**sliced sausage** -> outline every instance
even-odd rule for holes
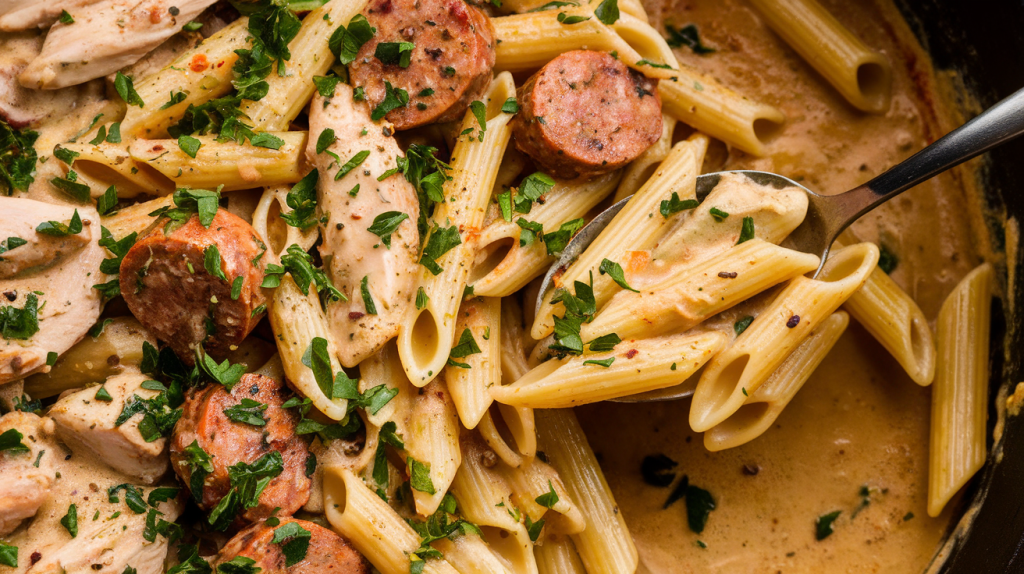
[[[206,510],[213,509],[232,488],[228,468],[241,462],[249,464],[274,451],[280,452],[283,460],[283,471],[271,480],[259,496],[258,504],[242,513],[243,520],[254,521],[271,516],[278,507],[277,516],[290,516],[308,501],[311,479],[305,474],[309,455],[307,443],[295,433],[299,415],[292,410],[283,409],[282,404],[292,395],[284,385],[268,377],[250,373],[243,376],[230,392],[222,385],[214,384],[193,391],[186,399],[181,417],[174,428],[170,450],[172,468],[190,489],[192,469],[186,449],[195,441],[210,457],[213,469],[205,478],[200,497],[193,492],[194,498],[201,500],[201,507]],[[266,424],[261,426],[233,420],[223,411],[242,403],[242,399],[252,399],[268,406],[261,412]]]
[[[264,523],[254,525],[238,533],[222,548],[215,561],[216,566],[240,556],[252,559],[261,574],[295,573],[310,574],[330,573],[335,574],[368,574],[370,570],[367,560],[343,538],[331,530],[309,521],[288,518],[280,520],[279,526],[269,526]],[[290,523],[296,523],[311,534],[304,559],[286,567],[286,558],[280,543],[273,543],[274,532]],[[289,539],[284,539],[282,543],[287,544]]]
[[[186,223],[167,234],[163,224],[137,241],[124,257],[120,269],[121,292],[130,310],[149,331],[166,343],[184,360],[191,363],[196,349],[200,344],[214,357],[221,357],[240,344],[261,318],[265,296],[261,287],[264,275],[264,245],[251,225],[228,211],[220,209],[207,229],[195,214]],[[207,270],[207,258],[218,259],[211,254],[214,246],[217,250],[223,279]],[[233,288],[238,277],[242,278],[238,297],[234,297]]]
[[[333,97],[326,101],[318,94],[314,96],[309,112],[310,136],[307,152],[311,164],[319,170],[318,188],[319,206],[327,218],[322,230],[323,241],[318,248],[326,271],[335,286],[346,294],[349,300],[331,303],[327,309],[328,322],[339,348],[339,361],[350,368],[379,351],[387,341],[395,337],[414,302],[420,271],[417,261],[420,241],[416,223],[420,214],[415,187],[404,177],[395,174],[379,182],[378,177],[396,166],[402,151],[388,129],[371,121],[367,103],[352,101],[352,87],[339,83]],[[382,236],[371,232],[378,217],[401,219],[405,215],[397,227]],[[337,179],[340,167],[334,156],[344,162],[364,151],[369,153],[359,166]],[[337,140],[321,153],[316,153],[320,135],[332,129]]]
[[[384,100],[386,91],[385,81],[408,92],[409,104],[390,111],[386,117],[399,131],[426,124],[461,119],[470,103],[479,100],[491,81],[495,57],[493,28],[486,15],[462,0],[371,0],[364,13],[368,20],[378,30],[373,38],[362,46],[349,68],[352,84],[364,88],[367,101],[373,109]],[[379,43],[414,43],[408,66],[403,68],[400,61],[385,64],[375,56]]]
[[[583,50],[565,52],[552,60],[518,89],[519,112],[512,122],[517,148],[529,155],[551,175],[561,178],[592,177],[618,169],[637,157],[660,138],[662,130],[661,102],[658,94],[656,81],[632,70],[607,53]]]

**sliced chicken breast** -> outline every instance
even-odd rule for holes
[[[146,400],[158,395],[158,391],[144,389],[140,385],[150,377],[139,374],[127,373],[111,377],[101,386],[93,386],[62,396],[47,414],[53,418],[59,438],[78,455],[86,457],[96,457],[114,469],[145,484],[153,484],[169,470],[168,442],[166,438],[160,438],[148,443],[139,431],[139,424],[143,418],[143,413],[138,413],[119,426],[114,425],[128,401],[140,399]],[[101,389],[106,391],[106,395],[98,394]]]
[[[391,124],[371,121],[369,107],[365,102],[353,100],[353,91],[348,85],[339,83],[333,97],[328,100],[316,94],[310,106],[310,133],[307,156],[319,173],[318,193],[320,210],[327,219],[323,226],[323,242],[319,249],[327,272],[336,287],[346,294],[350,301],[331,303],[328,308],[328,320],[339,349],[339,359],[344,366],[353,366],[375,353],[390,339],[396,336],[403,318],[414,303],[418,275],[417,258],[419,239],[416,223],[420,211],[415,188],[399,172],[379,182],[378,177],[395,167],[402,152],[393,137]],[[336,140],[321,153],[317,153],[318,140],[327,129],[333,130]],[[362,161],[337,180],[340,169],[349,161],[362,157]],[[395,228],[393,223],[407,215]]]
[[[33,414],[14,411],[0,417],[0,434],[14,429],[24,435],[20,442],[28,448],[29,452],[0,451],[0,474],[3,478],[3,485],[0,489],[0,536],[5,536],[16,529],[23,519],[33,517],[49,495],[54,482],[54,463],[60,450],[56,443],[53,421]]]
[[[182,27],[197,16],[216,0],[108,0],[79,8],[73,15],[74,22],[69,24],[57,23],[50,29],[41,52],[18,77],[23,86],[38,89],[54,89],[78,84],[112,73],[136,62],[173,35],[181,31]]]

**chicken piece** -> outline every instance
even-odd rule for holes
[[[55,441],[54,425],[52,420],[29,413],[15,411],[0,417],[0,434],[14,428],[23,435],[21,442],[31,451],[19,453],[8,451],[0,453],[0,474],[3,478],[3,486],[0,490],[0,536],[5,536],[16,529],[22,520],[34,516],[49,494],[54,482],[54,463],[59,447]]]
[[[46,28],[57,22],[63,11],[67,10],[74,17],[80,8],[103,1],[104,0],[0,0],[0,31],[11,32],[21,31],[39,28]],[[5,2],[12,4],[8,10],[4,9]]]
[[[327,100],[316,94],[310,106],[310,135],[306,155],[319,172],[318,194],[320,211],[329,219],[323,226],[323,242],[319,249],[327,273],[336,287],[346,294],[350,301],[332,303],[328,308],[329,325],[339,348],[339,361],[349,368],[375,353],[390,339],[396,336],[401,322],[414,302],[418,276],[417,254],[419,247],[417,224],[419,206],[415,188],[399,173],[378,182],[377,177],[396,166],[396,158],[402,155],[389,124],[372,122],[368,104],[354,101],[351,87],[339,83],[333,97]],[[335,179],[340,166],[364,150],[370,152],[363,161],[340,179]],[[408,216],[395,228],[379,235],[369,230],[376,222],[381,228],[383,219],[394,220],[403,214]],[[332,129],[337,139],[322,153],[316,153],[317,141],[326,129]],[[364,293],[370,296],[372,307],[364,298]]]
[[[19,548],[19,567],[2,569],[13,574],[46,574],[59,572],[65,574],[122,574],[129,565],[139,574],[164,574],[168,547],[168,539],[160,533],[150,533],[151,541],[146,538],[146,526],[148,518],[159,529],[160,521],[173,522],[181,514],[186,496],[185,490],[176,484],[168,483],[172,488],[161,492],[170,498],[150,497],[155,488],[142,487],[129,477],[111,469],[91,455],[73,454],[59,445],[53,452],[48,451],[43,460],[53,455],[56,479],[48,497],[29,524],[4,539],[5,543]],[[73,537],[60,522],[68,513],[71,504],[76,506],[78,535]]]
[[[42,234],[36,231],[38,225],[47,221],[55,221],[66,224],[72,219],[75,208],[68,206],[55,205],[22,198],[3,198],[0,202],[4,215],[0,220],[0,237],[6,250],[0,253],[0,278],[12,277],[33,268],[48,267],[79,250],[91,242],[94,230],[99,231],[96,225],[84,225],[80,233],[61,237]],[[26,243],[11,249],[11,238],[23,239]]]
[[[75,85],[112,73],[134,63],[176,33],[216,0],[107,0],[78,9],[71,24],[56,23],[49,31],[41,53],[18,77],[23,86],[38,89],[52,89]]]
[[[140,385],[149,378],[141,374],[127,373],[109,378],[101,387],[93,386],[66,395],[59,399],[47,414],[53,418],[59,438],[78,455],[96,457],[118,471],[146,484],[153,484],[169,470],[168,442],[166,438],[160,438],[148,443],[139,431],[139,425],[144,413],[137,413],[118,427],[115,423],[128,401],[137,397],[146,400],[158,395],[159,391],[143,389]],[[101,389],[106,390],[111,400],[101,400],[97,394]]]
[[[0,335],[0,384],[27,376],[38,370],[47,368],[47,355],[51,352],[62,354],[83,337],[98,319],[101,309],[101,295],[92,285],[104,282],[106,276],[99,272],[100,263],[108,254],[99,244],[99,216],[93,207],[78,207],[84,230],[93,228],[88,244],[72,255],[59,258],[49,267],[12,278],[0,277],[0,313],[7,315],[3,331]],[[0,197],[0,211],[6,223],[7,206],[25,200]],[[38,213],[48,213],[49,205],[34,201]]]

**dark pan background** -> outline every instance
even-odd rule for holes
[[[931,53],[936,68],[957,70],[982,107],[986,108],[1024,86],[1024,0],[897,0],[897,4],[924,47]],[[961,503],[965,507],[973,501],[983,500],[973,527],[955,545],[943,572],[949,574],[1024,573],[1024,420],[1023,416],[1008,418],[1003,440],[1003,458],[999,464],[993,464],[992,457]],[[1001,220],[1005,214],[1024,222],[1024,142],[1023,138],[990,152],[985,168],[981,170],[987,205],[993,210],[988,226],[997,246],[1004,245],[1004,235]],[[1006,305],[996,302],[993,310],[992,367],[992,389],[989,422],[990,430],[996,420],[995,397],[1001,385],[1014,385],[1023,380],[1020,349],[1024,349],[1024,292],[1019,284],[1014,292],[1006,294]],[[1017,309],[1016,317],[1008,315],[1010,309]],[[1001,270],[1005,290],[1005,268]]]

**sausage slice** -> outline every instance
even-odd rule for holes
[[[190,453],[186,451],[194,441],[210,457],[213,470],[205,476],[201,496],[193,491],[194,498],[201,500],[200,506],[206,510],[214,509],[232,487],[228,468],[241,462],[251,464],[270,452],[279,451],[283,460],[283,471],[271,480],[259,496],[257,505],[244,511],[241,517],[250,522],[271,516],[278,507],[277,516],[290,516],[308,501],[311,479],[305,474],[309,455],[307,443],[295,433],[299,417],[294,411],[283,409],[282,405],[291,395],[284,385],[266,376],[251,373],[243,375],[230,392],[223,385],[213,384],[193,391],[186,399],[181,417],[174,428],[170,449],[172,468],[191,490],[193,465],[189,464]],[[232,420],[224,410],[242,405],[242,399],[250,399],[266,405],[267,409],[259,411],[266,424],[258,425]]]
[[[313,522],[287,518],[281,520],[278,526],[269,526],[264,523],[258,523],[238,533],[222,548],[215,561],[215,566],[241,556],[252,559],[261,574],[298,573],[307,574],[368,574],[370,570],[367,560],[338,534]],[[277,543],[272,542],[275,531],[293,522],[311,533],[304,559],[287,566],[282,544],[287,545],[291,539],[284,539]]]
[[[486,15],[462,0],[371,0],[364,12],[369,22],[377,31],[373,38],[362,46],[349,70],[353,85],[364,88],[366,98],[372,110],[384,100],[386,92],[385,82],[407,91],[409,98],[407,105],[390,111],[385,117],[399,131],[426,124],[461,119],[472,101],[480,99],[491,81],[495,57],[493,28]],[[403,42],[413,44],[407,67],[401,67],[402,60],[385,57],[387,64],[376,57],[380,43],[395,44]]]
[[[607,53],[583,50],[565,52],[552,60],[518,89],[519,112],[513,120],[513,130],[517,148],[530,156],[551,175],[565,179],[580,177],[590,178],[618,169],[637,157],[660,138],[662,130],[661,104],[656,82],[629,68]]]
[[[261,287],[265,262],[261,255],[266,248],[253,228],[239,217],[221,208],[208,228],[201,224],[198,215],[194,215],[184,224],[166,235],[163,224],[137,241],[123,258],[120,269],[121,292],[130,310],[149,331],[166,343],[184,360],[191,364],[195,350],[200,344],[214,357],[223,356],[245,338],[262,317],[262,311],[256,312],[266,301]],[[240,276],[241,283],[236,298],[233,288]],[[207,268],[223,272],[223,278],[212,272]]]

